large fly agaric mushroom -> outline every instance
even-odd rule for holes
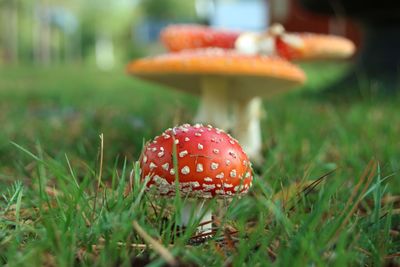
[[[201,230],[208,234],[211,229],[211,223],[201,223],[211,221],[211,211],[204,208],[205,201],[215,197],[224,198],[247,193],[252,184],[253,179],[250,161],[238,142],[230,136],[221,130],[210,126],[205,127],[199,124],[194,125],[184,124],[184,125],[167,130],[146,145],[140,158],[141,178],[148,181],[146,185],[149,189],[154,188],[157,193],[162,196],[175,196],[177,187],[182,197],[187,197],[181,212],[181,222],[183,227],[188,224],[191,215],[200,220]],[[176,159],[176,165],[174,165],[174,155]],[[176,187],[176,178],[178,183]]]
[[[189,50],[136,60],[128,65],[127,71],[134,75],[147,80],[153,81],[185,91],[201,95],[201,100],[198,112],[194,120],[196,122],[212,124],[224,129],[231,129],[249,156],[254,159],[260,158],[261,140],[260,118],[258,113],[260,102],[254,97],[269,97],[275,94],[284,92],[302,84],[305,80],[305,75],[300,69],[286,60],[276,57],[243,55],[235,51],[215,48]]]

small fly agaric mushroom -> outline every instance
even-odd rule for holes
[[[146,185],[149,189],[154,188],[159,195],[167,197],[175,196],[178,188],[182,196],[188,198],[181,212],[181,220],[182,226],[186,226],[190,220],[190,216],[194,215],[196,219],[201,219],[200,224],[211,221],[211,211],[203,209],[206,200],[216,197],[221,198],[231,197],[247,193],[252,184],[253,175],[250,161],[238,142],[229,135],[219,129],[209,126],[205,127],[199,124],[193,125],[185,124],[181,126],[168,129],[145,146],[140,158],[141,174],[142,180],[148,179]],[[203,232],[207,233],[211,232],[211,223],[206,223],[200,227]],[[174,166],[174,156],[177,158],[176,166]],[[178,183],[176,188],[176,178]]]
[[[233,129],[233,133],[238,139],[249,156],[253,159],[260,158],[261,142],[260,118],[258,113],[261,102],[254,97],[265,97],[284,92],[302,84],[305,80],[305,76],[302,70],[285,60],[277,57],[243,55],[235,51],[216,48],[189,50],[136,60],[128,65],[127,72],[141,78],[170,86],[185,91],[201,95],[201,100],[197,114],[194,121],[201,123],[209,123],[224,129]]]
[[[330,59],[340,59],[347,58],[353,55],[355,51],[355,46],[352,41],[346,38],[338,36],[322,34],[304,33],[287,33],[281,24],[274,24],[265,32],[260,33],[256,32],[245,32],[239,35],[235,42],[235,48],[239,51],[246,54],[254,54],[277,55],[290,60],[307,60]]]
[[[177,25],[171,25],[162,30],[160,38],[164,45],[171,51],[180,51],[186,49],[191,49],[211,47],[230,48],[234,48],[235,41],[240,33],[236,31],[222,30],[213,29],[209,27],[200,25],[190,24],[181,24]]]
[[[355,51],[355,46],[353,42],[346,38],[334,35],[307,33],[286,32],[282,25],[278,24],[273,24],[265,32],[242,32],[211,28],[206,26],[191,24],[181,24],[167,26],[161,33],[161,40],[170,51],[179,51],[187,49],[214,47],[236,49],[242,53],[251,54],[277,55],[283,58],[291,60],[339,59],[343,58],[347,58],[353,55]]]

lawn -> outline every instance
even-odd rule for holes
[[[141,266],[151,261],[154,266],[161,266],[167,261],[182,266],[323,266],[400,265],[400,126],[399,97],[335,102],[312,95],[318,87],[333,79],[340,70],[334,66],[306,66],[310,76],[310,88],[265,101],[266,114],[263,124],[265,162],[256,168],[255,184],[248,196],[221,203],[214,201],[208,203],[216,215],[214,219],[217,232],[214,238],[207,240],[193,238],[196,221],[182,234],[176,232],[177,209],[173,207],[181,204],[181,199],[161,199],[142,192],[139,182],[129,194],[125,192],[130,179],[138,183],[138,170],[135,164],[144,143],[166,128],[189,121],[197,108],[196,98],[127,77],[121,68],[108,73],[76,66],[45,68],[0,68],[0,195],[0,265],[15,266],[94,266]],[[141,245],[151,242],[151,248]]]

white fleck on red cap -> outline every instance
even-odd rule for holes
[[[179,189],[182,195],[192,197],[201,197],[206,198],[230,196],[246,193],[251,186],[253,177],[250,161],[238,142],[233,138],[222,130],[209,126],[184,124],[184,125],[170,129],[168,129],[159,136],[155,137],[152,142],[147,143],[140,158],[141,174],[142,181],[149,176],[148,188],[155,187],[160,195],[169,196],[175,195],[175,175],[178,175],[179,180]],[[176,146],[176,150],[177,166],[174,166],[173,146]]]

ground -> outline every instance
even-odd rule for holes
[[[0,264],[64,266],[69,265],[140,265],[152,261],[156,266],[172,259],[185,266],[205,265],[214,266],[254,266],[258,263],[282,266],[329,265],[337,266],[358,265],[400,264],[400,181],[398,171],[400,167],[400,126],[399,97],[376,98],[370,97],[359,100],[330,101],[321,95],[315,96],[316,89],[342,71],[337,65],[318,64],[305,66],[310,75],[309,87],[290,94],[265,101],[266,112],[263,124],[265,162],[256,169],[255,184],[250,194],[243,198],[224,203],[210,202],[211,209],[217,210],[215,220],[218,231],[214,239],[206,241],[192,238],[195,227],[191,227],[182,235],[177,234],[174,227],[176,216],[174,205],[180,205],[180,199],[155,199],[141,191],[138,184],[130,194],[126,190],[129,178],[135,182],[138,176],[130,173],[139,155],[143,143],[172,125],[189,121],[194,114],[197,103],[196,98],[136,80],[127,76],[122,68],[106,73],[88,67],[76,66],[46,68],[42,67],[13,67],[0,69],[0,193],[3,197],[0,201]],[[140,229],[149,234],[160,247],[153,245],[152,249],[137,248],[147,240],[140,233]],[[104,135],[102,147],[100,133]]]

